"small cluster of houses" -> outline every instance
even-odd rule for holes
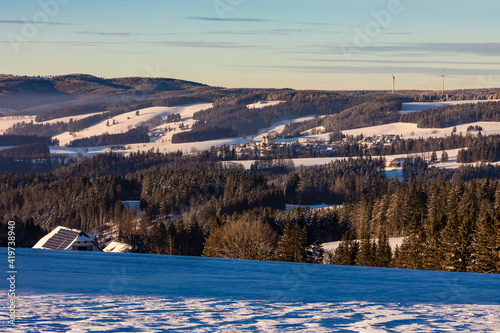
[[[400,140],[399,136],[395,135],[379,135],[375,136],[371,136],[365,137],[357,143],[364,148],[377,148],[385,146],[390,146],[394,143],[392,142],[396,142],[400,141]]]
[[[328,142],[303,138],[292,142],[288,141],[278,141],[267,136],[263,136],[261,141],[259,142],[244,144],[234,144],[229,147],[235,150],[237,157],[252,155],[256,152],[264,153],[267,152],[283,152],[292,150],[298,153],[310,152],[328,156],[332,156],[338,148],[344,145],[356,143],[361,147],[368,149],[371,148],[379,148],[385,146],[390,146],[395,142],[401,141],[398,135],[386,134],[382,135],[372,136],[365,137],[357,142],[350,139],[345,138],[340,141],[332,142]]]
[[[272,156],[274,152],[294,151],[298,153],[309,152],[321,154],[332,155],[341,144],[339,143],[306,142],[272,142],[270,143],[268,139],[263,139],[261,143],[235,144],[231,145],[230,148],[235,150],[237,157],[241,157],[245,155],[251,155],[256,152],[263,153],[269,152]]]

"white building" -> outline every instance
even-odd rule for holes
[[[52,249],[67,250],[90,251],[102,251],[93,240],[80,230],[63,227],[59,226],[51,232],[38,241],[33,247],[37,249]]]

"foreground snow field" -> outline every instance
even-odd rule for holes
[[[7,310],[0,313],[2,332],[86,332],[90,331],[135,332],[189,331],[208,332],[302,331],[307,332],[388,332],[472,331],[495,332],[500,326],[500,276],[496,275],[399,270],[389,269],[267,262],[130,254],[98,253],[83,253],[68,251],[18,249],[16,255],[18,275],[16,285],[18,297],[17,327],[6,326]],[[3,266],[0,278],[5,281],[7,267]],[[7,257],[7,249],[1,248],[0,253],[3,258]],[[6,304],[5,295],[2,303]]]

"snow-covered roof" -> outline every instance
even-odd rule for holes
[[[103,251],[106,252],[118,252],[122,253],[130,251],[132,248],[129,244],[118,242],[113,241],[106,246]]]
[[[44,249],[59,249],[64,250],[70,248],[71,246],[82,233],[82,230],[72,229],[68,228],[59,226],[51,232],[38,241],[33,248]]]
[[[88,237],[84,235],[80,235],[77,239],[78,242],[83,242],[87,241],[88,243],[88,241],[92,242],[93,240]]]
[[[73,244],[79,241],[82,242],[92,242],[96,249],[100,250],[93,240],[80,230],[63,227],[59,226],[52,231],[37,242],[33,247],[37,249],[52,249],[67,250],[72,248]]]

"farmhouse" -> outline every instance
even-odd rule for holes
[[[397,158],[393,160],[392,160],[389,165],[389,167],[401,167],[406,159],[404,158]]]
[[[102,251],[93,240],[80,230],[63,227],[59,226],[51,232],[38,241],[33,247],[39,249],[51,249],[68,250],[91,251]]]

